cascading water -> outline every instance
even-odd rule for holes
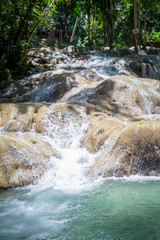
[[[145,177],[135,176],[120,178],[109,178],[105,180],[97,174],[94,178],[90,178],[87,174],[89,167],[93,165],[97,155],[89,153],[85,148],[81,147],[81,140],[88,127],[88,120],[83,112],[79,109],[75,107],[74,111],[57,111],[56,112],[49,110],[47,117],[45,119],[45,133],[42,138],[56,151],[56,156],[51,158],[48,164],[48,169],[36,185],[14,189],[5,190],[0,190],[0,239],[5,240],[92,240],[156,240],[160,239],[160,190],[159,186],[160,178],[156,177]],[[87,60],[82,69],[76,69],[77,73],[85,68],[93,70],[101,77],[107,78],[115,74],[119,71],[121,66],[113,67],[112,63],[115,59],[106,58],[104,53],[99,56],[93,55]],[[45,95],[47,91],[41,88],[34,91],[32,99],[45,101]],[[146,113],[151,115],[152,103],[147,93],[141,91],[141,94],[147,107]],[[70,64],[77,66],[69,58],[69,64],[59,65],[59,69],[65,65],[68,69]],[[119,135],[107,139],[112,141],[113,146]],[[103,147],[109,147],[110,143],[106,141]],[[132,79],[138,84],[139,80]],[[79,118],[75,115],[78,111]],[[44,93],[42,97],[41,93],[42,89]],[[46,101],[50,101],[49,97]]]
[[[82,111],[79,113],[81,117],[77,119],[72,111],[65,112],[61,111],[54,113],[53,111],[49,111],[48,116],[45,122],[47,136],[45,138],[49,143],[56,151],[59,158],[53,157],[50,162],[50,167],[49,169],[42,178],[39,184],[44,186],[45,188],[50,186],[58,190],[67,190],[71,192],[86,188],[92,185],[92,182],[88,179],[86,175],[87,171],[94,161],[95,155],[88,152],[85,148],[81,148],[81,139],[88,126],[88,121],[85,115]]]
[[[79,121],[71,111],[64,115],[63,112],[56,112],[50,111],[46,120],[46,135],[42,137],[56,150],[58,157],[51,158],[49,169],[41,179],[37,185],[5,191],[0,190],[0,239],[7,240],[51,240],[55,239],[60,240],[71,239],[78,240],[109,239],[114,240],[129,239],[159,239],[160,235],[160,226],[159,222],[160,212],[160,204],[159,200],[160,196],[159,182],[158,178],[135,177],[118,179],[114,178],[110,178],[104,182],[101,177],[90,180],[86,175],[89,166],[94,163],[95,156],[89,153],[87,150],[80,147],[81,138],[88,126],[88,121],[82,111]]]

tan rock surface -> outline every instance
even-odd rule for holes
[[[70,124],[72,120],[73,121],[82,121],[82,117],[81,117],[79,112],[74,105],[67,103],[69,104],[63,103],[59,103],[55,104],[47,105],[41,107],[38,111],[36,117],[35,127],[35,131],[41,133],[48,133],[49,126],[53,125],[54,124],[58,124],[60,120],[62,122],[64,122],[64,126],[65,128],[66,124]]]
[[[39,103],[33,103],[31,104],[27,103],[23,104],[23,103],[18,104],[8,103],[9,104],[5,103],[4,104],[0,104],[0,127],[3,127],[4,130],[10,132],[15,132],[19,131],[26,132],[31,130],[33,126],[34,120],[35,122],[35,117],[37,109],[43,104]]]
[[[118,134],[116,133],[110,140],[99,156],[98,156],[94,166],[92,166],[90,173],[95,174],[102,175],[105,177],[114,176],[118,177],[134,175],[138,174],[148,176],[155,176],[160,175],[160,141],[159,137],[160,131],[160,121],[143,121],[139,122],[131,123],[125,127],[121,129]]]
[[[90,115],[90,120],[87,133],[84,136],[83,145],[85,145],[90,152],[95,153],[99,151],[100,149],[111,135],[114,134],[121,129],[124,125],[125,124],[121,121],[115,118],[108,117],[108,116],[102,113],[94,112],[94,113]]]
[[[17,187],[35,183],[48,167],[48,163],[50,159],[50,157],[55,156],[55,152],[48,143],[41,139],[42,138],[40,135],[36,134],[8,133],[4,133],[0,135],[0,188]]]
[[[159,101],[160,95],[160,82],[156,80],[146,79],[138,79],[134,77],[120,76],[114,76],[103,82],[95,89],[93,94],[90,95],[88,102],[96,106],[97,110],[101,111],[106,112],[106,110],[110,112],[110,114],[117,114],[133,116],[133,117],[144,114],[149,114],[160,113]]]

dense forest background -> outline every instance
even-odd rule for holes
[[[18,79],[27,71],[28,67],[25,63],[25,49],[30,47],[30,41],[37,37],[36,31],[38,27],[44,24],[47,27],[52,25],[55,30],[67,28],[69,35],[67,40],[69,44],[75,24],[77,18],[78,22],[76,29],[76,34],[78,42],[78,46],[84,47],[89,46],[108,46],[110,49],[115,48],[124,48],[134,46],[137,52],[139,46],[146,50],[146,46],[160,47],[160,0],[78,0],[9,0],[1,0],[0,5],[0,79],[2,80],[10,78]],[[135,30],[138,31],[135,35]]]

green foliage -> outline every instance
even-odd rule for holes
[[[26,74],[29,70],[30,69],[30,65],[25,63],[24,63],[20,65],[19,65],[13,70],[10,71],[11,77],[12,79],[17,80],[22,79]]]
[[[9,78],[11,78],[11,74],[10,70],[6,67],[6,65],[5,61],[1,58],[0,59],[0,71],[1,81],[6,80]]]
[[[87,0],[56,0],[49,14],[41,23],[41,25],[52,26],[57,29],[62,28],[63,30],[67,27],[71,37],[77,15],[79,18],[78,25],[76,31],[79,46],[85,46],[90,43],[94,45],[104,45],[106,38],[110,37],[106,35],[109,25],[109,21],[107,9],[108,3],[112,3],[112,10],[114,25],[114,46],[119,47],[129,47],[133,45],[133,36],[132,31],[134,27],[134,21],[133,0]],[[35,27],[49,7],[52,1],[50,0],[6,0],[1,0],[0,7],[0,73],[2,78],[6,79],[9,77],[13,77],[17,79],[21,78],[23,74],[25,74],[29,66],[23,65],[21,60],[24,56],[26,48],[31,47],[27,44],[27,40]],[[142,44],[144,32],[144,24],[146,9],[147,11],[147,44],[156,46],[160,46],[160,24],[159,20],[160,16],[160,4],[159,0],[141,0],[140,29],[139,38]],[[137,3],[140,3],[140,0],[137,0]],[[17,39],[20,40],[17,45]],[[31,8],[32,3],[35,5]],[[37,37],[35,33],[34,37]]]
[[[160,48],[160,32],[158,32],[154,30],[153,29],[151,33],[147,32],[146,36],[147,34],[146,41],[147,39],[147,44],[150,45],[157,46],[158,47],[159,46]]]
[[[27,41],[21,40],[20,43],[20,45],[22,49],[26,49],[31,47],[31,45],[26,42]]]

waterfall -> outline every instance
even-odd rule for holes
[[[78,109],[74,109],[79,113],[80,117],[77,118],[72,111],[59,111],[55,113],[53,110],[49,110],[47,118],[45,120],[45,126],[46,136],[42,137],[56,150],[57,157],[51,157],[49,164],[49,168],[39,182],[39,187],[42,189],[47,187],[53,187],[54,189],[72,192],[91,187],[96,184],[91,181],[86,175],[89,168],[94,163],[95,159],[95,155],[88,152],[86,148],[81,147],[81,141],[84,134],[88,127],[88,120],[82,110]]]
[[[23,102],[4,104],[0,105],[0,134],[2,146],[0,150],[0,181],[5,173],[7,181],[21,183],[21,177],[26,178],[27,186],[23,186],[23,180],[21,187],[11,188],[6,190],[0,189],[0,239],[7,240],[87,240],[108,239],[112,240],[159,239],[160,233],[160,191],[159,184],[160,180],[159,167],[160,146],[159,141],[160,127],[159,92],[160,86],[158,81],[150,79],[145,80],[123,71],[128,68],[130,61],[126,58],[120,58],[120,52],[115,51],[113,56],[109,56],[108,51],[98,52],[92,52],[79,64],[79,60],[64,52],[58,52],[49,54],[57,60],[57,69],[35,74],[11,85],[0,94],[3,99],[11,98],[13,102]],[[143,75],[149,74],[143,64]],[[156,70],[159,63],[159,56],[157,56]],[[149,71],[155,69],[150,66]],[[156,58],[150,57],[154,62]],[[80,78],[75,78],[78,73]],[[143,58],[149,58],[146,54]],[[123,73],[127,76],[119,76]],[[130,177],[130,173],[135,175]]]

